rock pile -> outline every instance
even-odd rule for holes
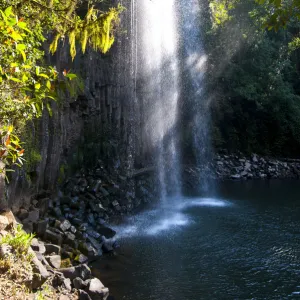
[[[78,291],[79,299],[92,299],[106,300],[109,294],[109,290],[103,285],[99,279],[92,277],[90,269],[86,263],[88,261],[88,257],[77,251],[77,257],[75,261],[76,266],[62,267],[64,262],[63,257],[66,256],[65,250],[56,244],[46,243],[37,238],[33,238],[27,253],[31,255],[32,275],[26,284],[32,290],[37,290],[46,282],[56,289],[64,294],[64,297],[60,297],[59,299],[73,299],[72,295],[76,289]],[[5,236],[11,228],[17,224],[17,222],[12,223],[7,216],[8,212],[4,215],[0,215],[0,228],[1,226],[0,237]],[[4,259],[13,254],[13,248],[6,244],[2,244],[0,247],[0,259]],[[67,222],[61,222],[60,225],[61,230],[68,230],[70,224]],[[9,216],[14,219],[12,214],[10,211]],[[29,212],[28,217],[31,215]],[[70,248],[70,250],[75,250]]]
[[[191,166],[185,166],[184,171],[184,182],[189,184],[190,186],[192,182],[196,182],[205,177],[213,179],[230,179],[234,180],[259,179],[300,179],[300,159],[276,159],[268,157],[264,157],[254,154],[249,157],[239,153],[237,154],[218,154],[209,162],[205,165],[199,167]]]
[[[32,240],[31,250],[34,255],[35,272],[40,275],[34,281],[33,287],[37,288],[51,277],[52,285],[68,291],[74,288],[79,290],[80,299],[107,299],[108,291],[98,279],[92,278],[88,266],[89,262],[106,253],[114,254],[119,245],[114,238],[116,232],[108,226],[108,221],[112,216],[130,213],[143,202],[152,201],[155,196],[153,188],[154,184],[151,177],[144,175],[129,178],[121,175],[117,172],[110,172],[104,168],[100,160],[96,167],[91,170],[78,172],[64,183],[55,197],[46,191],[42,191],[32,199],[29,207],[21,207],[16,215],[27,232],[35,233],[37,238]],[[0,215],[0,231],[8,226],[6,217]]]
[[[99,164],[92,170],[79,172],[65,182],[58,194],[54,197],[45,192],[40,194],[31,202],[31,206],[27,209],[21,208],[17,214],[22,223],[27,231],[36,233],[38,237],[57,245],[63,245],[64,252],[68,253],[73,252],[69,249],[75,249],[91,259],[104,253],[111,252],[119,245],[112,239],[116,233],[114,230],[108,227],[107,223],[111,216],[129,213],[143,202],[151,201],[154,197],[151,191],[151,185],[150,178],[145,176],[141,176],[137,179],[132,179],[119,175],[116,171],[113,175],[104,168],[100,161]]]
[[[239,155],[217,155],[214,162],[214,167],[216,178],[246,179],[259,178],[300,178],[300,160],[296,160],[286,159],[280,160],[272,158],[266,157],[261,157],[255,154],[254,153],[251,157],[247,157]]]

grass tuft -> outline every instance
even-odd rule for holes
[[[10,245],[16,253],[17,255],[21,256],[26,255],[28,254],[28,250],[34,237],[34,234],[28,234],[23,230],[21,225],[18,225],[13,229],[13,233],[9,233],[1,238],[0,241],[0,245],[5,244]]]

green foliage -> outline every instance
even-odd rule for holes
[[[59,39],[64,39],[67,34],[70,45],[70,54],[73,60],[76,55],[76,41],[79,41],[81,46],[82,52],[85,53],[87,45],[90,45],[93,49],[98,50],[103,53],[106,53],[112,45],[114,41],[113,31],[115,26],[119,20],[119,15],[123,8],[120,4],[117,8],[111,8],[107,13],[103,13],[91,6],[88,10],[84,20],[77,16],[70,19],[69,18],[66,26],[60,26],[57,28],[57,32],[50,46],[50,50],[52,54],[56,51]]]
[[[215,28],[223,24],[231,19],[230,12],[234,7],[236,2],[235,0],[213,0],[209,2],[210,12],[211,10],[213,28]]]
[[[289,22],[293,20],[300,20],[300,2],[297,0],[256,0],[257,3],[264,6],[267,10],[267,16],[268,16],[264,25],[270,30],[275,29],[273,30],[277,31],[284,26],[285,29]]]
[[[3,125],[5,126],[0,127],[0,160],[6,165],[15,164],[19,166],[23,165],[23,158],[22,158],[24,151],[25,150],[21,147],[19,138],[15,135],[12,132],[14,128],[12,125],[8,126]],[[0,170],[0,173],[4,172],[4,168],[3,170]],[[12,171],[13,170],[7,169],[5,171]]]
[[[10,245],[19,256],[27,255],[29,247],[30,247],[32,239],[34,238],[34,234],[28,234],[23,230],[21,225],[17,225],[16,229],[15,227],[13,233],[9,233],[1,238],[0,240],[0,244],[6,244]]]
[[[52,36],[49,49],[53,54],[57,49],[59,42],[66,40],[70,42],[70,53],[73,60],[76,54],[76,42],[80,43],[83,53],[87,46],[104,53],[108,51],[114,40],[113,34],[119,19],[119,15],[123,8],[119,5],[104,12],[87,3],[87,12],[83,18],[77,13],[79,9],[84,9],[84,2],[75,0],[58,0],[52,1],[26,0],[0,0],[0,160],[7,166],[16,164],[21,165],[24,151],[17,136],[20,132],[19,124],[23,124],[30,120],[40,117],[45,109],[52,116],[51,102],[55,101],[67,91],[73,98],[83,87],[82,81],[74,74],[66,70],[59,74],[54,67],[46,64],[44,60],[45,53],[42,48],[46,41],[46,37]]]
[[[206,35],[206,43],[209,60],[208,73],[208,95],[214,99],[212,107],[213,125],[213,143],[218,148],[226,148],[231,151],[256,152],[267,155],[286,156],[294,156],[299,154],[300,148],[300,117],[299,50],[295,50],[298,42],[294,38],[300,27],[298,22],[294,21],[287,24],[286,30],[270,31],[264,27],[268,19],[268,11],[266,7],[258,5],[251,1],[245,0],[236,3],[230,11],[230,18],[220,26],[216,27],[212,24]]]

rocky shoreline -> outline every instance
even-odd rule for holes
[[[39,289],[50,278],[51,286],[66,293],[63,300],[72,299],[74,293],[78,294],[78,299],[99,299],[103,300],[110,299],[108,290],[99,279],[92,276],[89,264],[103,255],[115,255],[119,245],[114,237],[117,233],[107,224],[112,217],[131,213],[135,208],[139,207],[142,201],[145,203],[153,200],[155,196],[153,188],[154,184],[153,179],[146,175],[142,175],[137,179],[120,175],[118,171],[105,168],[102,162],[98,161],[94,169],[88,171],[82,170],[67,180],[55,196],[47,191],[43,191],[33,197],[27,207],[21,207],[14,215],[10,212],[11,219],[17,218],[13,223],[22,224],[24,230],[29,233],[33,233],[37,236],[32,240],[30,250],[34,255],[33,263],[40,279],[34,279],[31,284],[34,290]],[[3,235],[7,234],[7,229],[11,224],[4,213],[0,218],[0,226]]]
[[[108,290],[99,279],[92,276],[88,264],[104,255],[116,255],[116,249],[120,246],[115,238],[116,233],[109,225],[109,221],[115,216],[130,214],[143,203],[151,202],[156,199],[157,191],[153,189],[155,185],[155,176],[151,176],[152,168],[140,170],[133,176],[120,175],[119,170],[108,170],[100,160],[92,170],[81,170],[67,180],[55,196],[45,190],[32,198],[28,207],[21,207],[14,215],[10,212],[0,215],[0,235],[5,235],[8,227],[13,223],[20,223],[26,232],[35,233],[36,237],[31,241],[31,250],[34,255],[33,263],[40,279],[32,282],[33,289],[38,289],[43,283],[51,278],[51,285],[60,291],[64,291],[65,296],[64,300],[72,299],[75,292],[79,299],[110,299]],[[300,178],[300,160],[266,158],[254,154],[249,157],[239,154],[217,154],[210,163],[203,167],[185,166],[184,171],[183,183],[187,186],[193,186],[204,176],[214,179],[249,180],[249,179]]]
[[[197,167],[193,166],[186,166],[184,169],[184,182],[190,184],[194,182],[198,182],[204,177],[219,180],[240,180],[263,179],[300,179],[300,159],[295,159],[283,158],[281,159],[269,157],[265,157],[254,154],[250,156],[246,156],[241,153],[235,154],[217,154],[209,163],[204,166]]]

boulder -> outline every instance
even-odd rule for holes
[[[14,227],[19,223],[21,222],[19,220],[17,221],[13,213],[11,212],[13,211],[5,211],[7,212],[3,212],[2,215],[3,217],[4,215],[7,219],[9,223],[9,225],[13,226]]]
[[[87,231],[87,234],[92,237],[98,239],[101,235],[97,232],[91,229]]]
[[[88,293],[83,290],[80,289],[79,292],[79,300],[92,300],[90,296],[89,297]]]
[[[8,218],[2,215],[0,215],[0,230],[4,230],[8,227],[9,223],[8,219],[6,219]]]
[[[79,289],[83,289],[87,287],[87,283],[86,285],[85,282],[79,277],[75,277],[77,278],[73,279],[73,282],[74,288],[78,290]]]
[[[65,232],[65,236],[64,243],[69,245],[74,248],[78,248],[78,242],[74,239],[76,239],[76,237],[73,233],[69,232]]]
[[[82,264],[83,263],[87,262],[88,261],[88,257],[84,256],[86,255],[80,254],[75,258],[76,261]]]
[[[69,278],[65,278],[63,281],[63,285],[66,290],[70,292],[72,289],[71,284],[71,280]]]
[[[89,267],[85,264],[82,264],[75,267],[72,267],[59,269],[59,273],[60,271],[66,278],[70,278],[72,280],[76,278],[77,277],[79,277],[84,280],[88,279],[91,275],[91,271]]]
[[[102,244],[100,243],[95,239],[89,236],[87,238],[88,240],[97,251],[97,255],[100,256],[102,255]]]
[[[71,224],[68,220],[64,220],[59,226],[60,229],[64,232],[65,232],[70,229],[72,225]]]
[[[59,255],[61,251],[61,247],[57,245],[51,244],[44,244],[46,250],[45,254],[50,254],[54,253],[58,255]]]
[[[93,258],[98,256],[98,252],[97,251],[90,243],[80,243],[79,246],[79,250],[90,258]]]
[[[53,243],[59,245],[61,245],[63,240],[63,237],[61,233],[53,230],[47,229],[45,233],[45,239],[48,240]]]
[[[46,250],[44,243],[39,241],[35,238],[33,240],[32,238],[31,244],[31,248],[36,252],[41,253],[39,254],[43,254],[47,251]]]
[[[47,280],[50,275],[47,270],[43,265],[38,259],[34,251],[33,251],[30,247],[28,251],[31,255],[32,254],[33,275],[32,284],[32,289],[37,289]]]
[[[59,269],[61,265],[61,256],[59,255],[54,255],[50,256],[45,256],[45,258],[50,265],[51,266],[54,268]]]
[[[49,223],[48,219],[44,219],[46,220],[40,220],[33,224],[33,229],[36,234],[40,237],[44,237],[45,234],[48,227],[48,221]]]
[[[93,300],[106,300],[109,295],[109,291],[108,288],[104,287],[104,286],[100,280],[96,278],[93,278],[90,282],[87,288],[84,289]]]

